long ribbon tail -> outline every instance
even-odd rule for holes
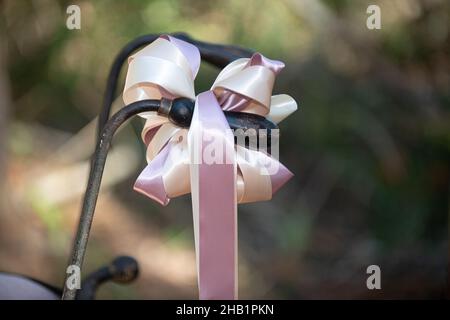
[[[224,115],[214,95],[210,90],[198,96],[188,136],[188,142],[191,159],[190,166],[191,190],[198,278],[199,294],[199,299],[237,299],[237,213],[236,178],[237,170],[234,147],[234,137],[228,125]]]

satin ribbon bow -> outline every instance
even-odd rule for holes
[[[288,95],[271,95],[275,77],[284,66],[282,62],[271,60],[257,53],[250,58],[244,58],[233,61],[220,72],[211,89],[195,96],[194,81],[200,66],[200,53],[196,47],[184,41],[166,35],[159,38],[129,58],[129,65],[123,97],[125,104],[146,99],[173,99],[181,97],[195,100],[195,108],[190,128],[184,129],[174,126],[168,119],[153,112],[140,114],[147,119],[141,136],[147,147],[146,155],[148,164],[138,178],[133,189],[166,206],[170,199],[191,192],[192,201],[199,293],[200,299],[237,299],[237,203],[242,203],[268,200],[293,174],[269,154],[234,144],[234,137],[230,130],[223,111],[252,113],[264,116],[277,124],[298,108],[296,102]],[[212,141],[221,148],[211,151]],[[201,161],[208,154],[214,161]],[[277,169],[270,173],[268,167]]]

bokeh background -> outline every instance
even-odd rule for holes
[[[280,159],[296,175],[271,201],[239,206],[239,251],[240,297],[265,299],[434,298],[448,297],[448,229],[450,165],[450,109],[449,2],[444,0],[305,1],[300,0],[202,1],[161,0],[153,1],[56,1],[52,0],[18,1],[0,1],[0,270],[22,273],[61,287],[86,181],[89,159],[94,147],[95,120],[100,108],[109,68],[117,52],[129,41],[141,34],[182,31],[199,40],[244,46],[261,52],[268,57],[285,61],[287,67],[278,78],[275,93],[289,93],[299,101],[299,110],[281,124]],[[144,148],[139,138],[142,121],[137,118],[119,132],[109,157],[85,263],[85,273],[94,270],[121,253],[135,256],[141,267],[140,279],[131,285],[106,284],[99,292],[99,298],[142,299],[197,298],[190,196],[173,199],[168,207],[163,208],[132,190],[134,180],[145,165]],[[366,287],[366,267],[373,264],[380,265],[382,290],[369,291]],[[368,4],[377,4],[381,8],[382,30],[368,30],[366,26]],[[218,71],[204,63],[196,82],[198,92],[209,88]],[[66,9],[72,3],[81,7],[81,30],[68,30]]]

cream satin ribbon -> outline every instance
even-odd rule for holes
[[[197,100],[190,130],[177,127],[155,112],[140,114],[147,119],[141,136],[147,147],[146,154],[148,165],[139,176],[133,188],[165,206],[171,198],[191,192],[193,206],[194,228],[200,299],[237,299],[237,203],[242,203],[269,200],[278,189],[292,177],[292,173],[275,159],[263,152],[248,149],[234,144],[234,139],[222,110],[259,114],[276,123],[281,121],[297,109],[296,102],[286,94],[271,96],[275,77],[285,65],[281,62],[268,59],[258,53],[249,58],[237,59],[224,68],[217,77],[210,91],[195,96],[194,81],[200,67],[200,54],[195,46],[170,36],[162,36],[129,58],[129,64],[123,98],[126,105],[139,100],[183,97]],[[210,145],[207,136],[223,147],[218,163],[206,163],[202,160]]]

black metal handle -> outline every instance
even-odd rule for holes
[[[107,281],[111,281],[124,284],[129,283],[136,279],[139,273],[139,269],[137,261],[133,258],[128,256],[120,256],[115,259],[108,265],[100,268],[89,275],[82,281],[81,288],[77,293],[76,298],[78,300],[94,300],[98,287]]]
[[[194,111],[194,101],[186,98],[179,98],[172,101],[163,98],[161,104],[166,109],[161,113],[158,109],[158,114],[165,114],[173,124],[183,128],[189,128]],[[244,130],[253,129],[257,131],[260,130],[266,130],[270,131],[279,127],[269,120],[262,116],[256,114],[228,111],[224,111],[225,116],[231,129],[236,130],[240,129]]]
[[[233,130],[243,130],[240,132],[244,137],[245,147],[250,147],[250,136],[254,136],[256,143],[255,147],[260,148],[261,138],[265,138],[265,142],[264,146],[269,154],[271,153],[271,148],[272,130],[278,129],[278,126],[264,117],[256,114],[228,111],[224,111],[229,127]],[[160,109],[158,110],[158,114],[167,116],[171,122],[180,127],[189,129],[194,111],[194,101],[186,98],[180,98],[172,101],[164,99],[162,99]],[[239,131],[235,133],[235,143],[238,141],[237,138]],[[246,135],[249,139],[245,139]]]

